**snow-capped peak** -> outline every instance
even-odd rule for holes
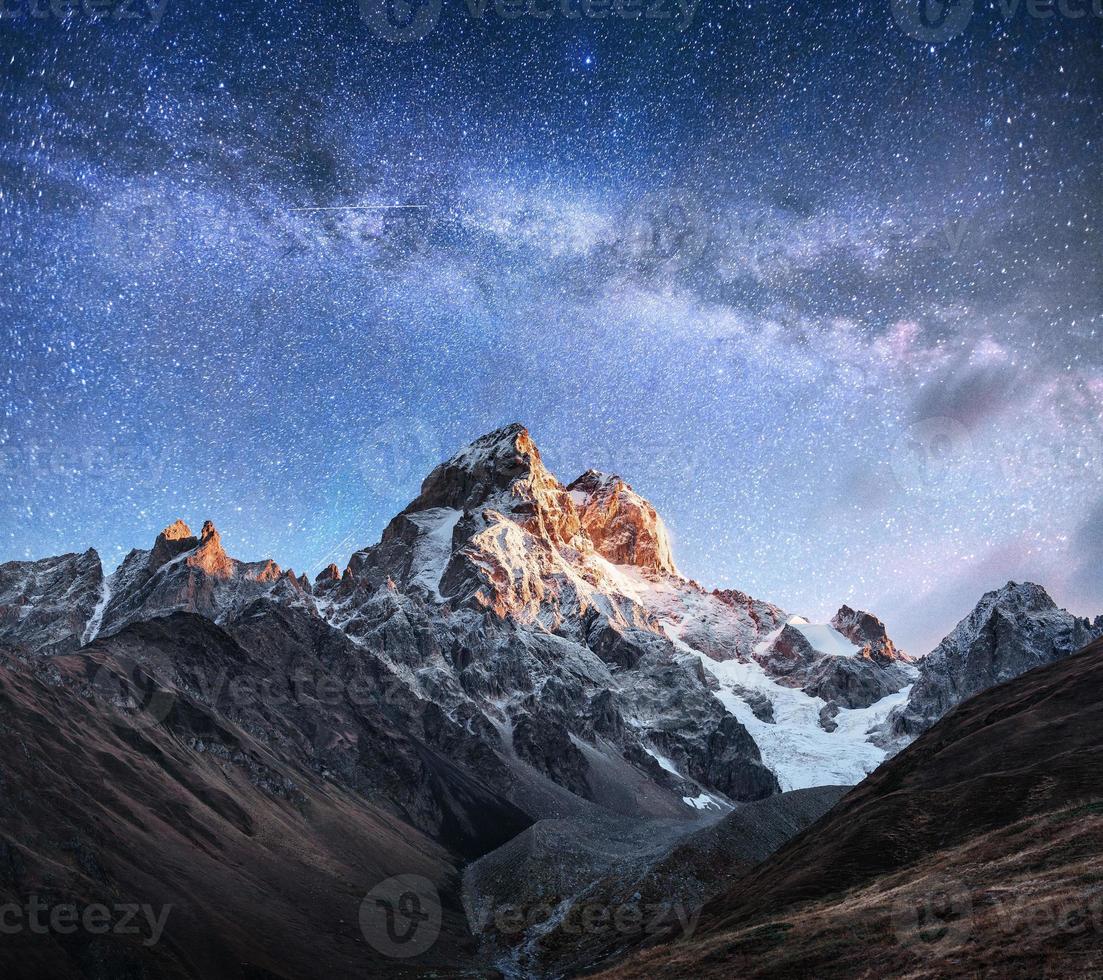
[[[536,447],[531,444],[531,438],[525,426],[519,422],[515,422],[483,435],[466,445],[443,464],[445,467],[473,471],[499,460],[507,460],[530,451]]]

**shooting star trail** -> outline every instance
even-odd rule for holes
[[[290,208],[286,210],[290,212],[325,211],[370,210],[405,209],[425,209],[429,206],[419,205],[359,205],[353,206],[313,207]]]

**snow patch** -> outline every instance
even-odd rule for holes
[[[892,708],[906,700],[909,691],[907,687],[863,709],[841,709],[834,719],[838,726],[835,732],[828,733],[819,725],[819,712],[826,702],[796,689],[777,684],[755,660],[716,662],[678,640],[676,646],[697,656],[705,667],[721,684],[715,695],[749,732],[759,747],[764,764],[776,774],[783,791],[830,784],[853,785],[861,781],[886,758],[888,752],[866,740],[868,731],[885,720]],[[735,692],[735,687],[763,693],[773,703],[774,723],[765,722],[756,717],[746,701]]]
[[[825,655],[850,657],[855,656],[859,653],[859,648],[845,636],[829,625],[812,624],[801,617],[792,617],[787,624],[802,634],[816,651]]]
[[[655,759],[663,769],[681,778],[684,778],[670,759],[662,755],[646,744],[642,744],[645,751]]]
[[[101,586],[101,596],[90,618],[82,635],[81,642],[82,646],[86,645],[94,640],[98,634],[102,625],[104,614],[112,594],[111,583],[111,577],[104,576]]]
[[[694,797],[685,796],[681,798],[686,805],[699,810],[706,810],[711,809],[722,810],[724,809],[719,802],[707,793],[702,793],[700,796]]]
[[[411,585],[419,586],[439,602],[445,601],[439,591],[440,583],[452,553],[452,542],[453,530],[462,516],[462,511],[451,508],[432,508],[408,514],[410,521],[416,525],[421,532],[415,544],[412,565],[418,571],[411,577]]]

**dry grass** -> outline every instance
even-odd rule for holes
[[[776,921],[764,917],[752,924],[649,950],[600,976],[612,979],[663,977],[786,978],[905,978],[921,980],[949,977],[994,978],[1085,977],[1103,973],[1103,804],[1093,803],[1059,810],[1003,828],[866,886],[827,900],[789,909]]]

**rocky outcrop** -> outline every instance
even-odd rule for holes
[[[600,556],[618,565],[631,565],[661,573],[677,574],[666,528],[652,505],[640,496],[621,478],[589,470],[569,485],[567,490],[578,511],[581,527]]]
[[[157,569],[178,556],[193,549],[199,544],[199,540],[183,520],[178,519],[159,533],[150,552],[147,566],[151,572]]]
[[[756,652],[755,658],[771,675],[792,686],[801,686],[808,672],[818,658],[818,653],[806,636],[791,625],[786,624],[771,643],[763,649]]]
[[[788,614],[778,606],[750,596],[738,590],[714,590],[711,594],[726,606],[738,613],[740,617],[753,626],[754,632],[764,635],[772,631],[784,622]]]
[[[440,508],[472,514],[488,509],[501,513],[538,538],[557,544],[568,544],[579,530],[578,515],[564,487],[545,467],[538,449],[523,425],[515,423],[479,438],[432,471],[423,483],[420,494],[403,513],[413,513]]]
[[[733,693],[747,704],[756,718],[769,724],[775,724],[774,704],[762,691],[747,688],[741,685],[732,685],[731,689]]]
[[[808,697],[836,703],[836,710],[866,708],[897,692],[909,684],[914,673],[906,659],[899,655],[878,619],[863,613],[856,614],[844,606],[830,626],[816,626],[795,616],[755,649],[754,658],[782,685],[800,688]],[[835,624],[847,626],[851,636],[838,630]],[[822,715],[819,726],[829,732],[837,729],[823,725]]]
[[[803,687],[805,693],[846,708],[865,708],[898,691],[909,683],[910,677],[897,664],[889,663],[886,667],[864,652],[856,656],[825,656],[808,671]]]
[[[837,730],[838,724],[835,720],[841,708],[838,702],[834,701],[830,701],[820,710],[818,719],[820,726],[826,732],[831,733]]]
[[[878,618],[867,612],[853,609],[846,605],[842,605],[831,621],[831,626],[861,649],[868,652],[868,656],[880,664],[885,665],[898,661],[911,662],[911,658],[896,648],[884,625]]]
[[[1066,657],[1101,634],[1102,630],[1058,607],[1043,587],[1034,584],[1009,582],[1003,588],[986,593],[971,613],[957,625],[932,653],[918,662],[919,674],[906,704],[893,712],[879,737],[884,741],[906,742],[922,732],[966,698],[1032,670]]]
[[[0,642],[19,649],[44,655],[67,652],[79,646],[87,624],[91,620],[102,597],[103,573],[99,556],[93,548],[81,554],[70,554],[34,561],[15,561],[0,565]]]

